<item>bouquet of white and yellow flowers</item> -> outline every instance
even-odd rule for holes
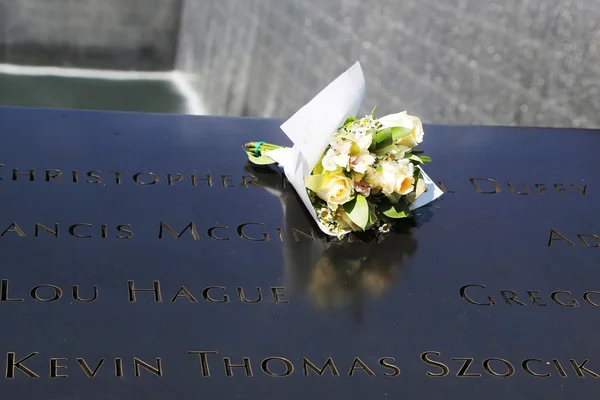
[[[440,196],[441,192],[419,166],[432,160],[413,149],[425,138],[421,120],[405,111],[376,119],[373,112],[360,120],[348,112],[362,102],[364,80],[358,63],[348,71],[329,86],[281,127],[296,144],[290,148],[262,142],[251,142],[244,146],[250,161],[256,164],[271,164],[276,162],[283,165],[286,175],[296,190],[323,232],[340,237],[350,232],[374,230],[386,233],[394,220],[411,216],[410,210],[419,207]]]
[[[419,165],[432,160],[413,148],[423,141],[424,134],[420,118],[409,115],[404,111],[377,119],[372,114],[360,119],[350,116],[333,136],[331,141],[319,161],[310,174],[303,179],[310,200],[320,224],[327,228],[327,233],[333,235],[342,235],[349,231],[364,231],[375,228],[382,232],[388,232],[392,220],[410,216],[410,205],[427,190]],[[283,147],[262,142],[252,142],[245,145],[250,161],[259,164],[268,164],[276,162],[266,155],[271,151]]]

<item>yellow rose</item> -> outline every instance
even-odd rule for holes
[[[317,196],[326,201],[330,209],[336,210],[338,205],[341,205],[349,201],[353,191],[353,183],[351,179],[347,177],[342,173],[336,174],[326,174],[319,190],[316,191]]]

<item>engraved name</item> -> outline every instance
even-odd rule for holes
[[[539,183],[505,182],[500,183],[496,180],[489,178],[468,178],[477,194],[481,194],[488,195],[501,193],[503,190],[516,195],[547,195],[552,194],[561,196],[568,192],[572,191],[584,196],[588,195],[588,184],[562,183]]]
[[[138,284],[133,280],[128,280],[127,285],[127,291],[126,298],[129,303],[143,302],[162,303],[172,303],[179,302],[196,303],[203,301],[210,303],[228,303],[234,301],[251,304],[263,302],[271,302],[275,304],[287,304],[285,287],[270,287],[266,290],[260,287],[255,287],[251,289],[242,287],[229,288],[224,286],[207,286],[196,292],[183,285],[176,287],[165,289],[157,279],[144,286]],[[24,291],[12,290],[8,279],[1,279],[0,284],[0,303],[21,303],[27,301],[35,301],[43,303],[50,303],[58,301],[64,297],[69,301],[74,300],[79,303],[91,303],[98,299],[100,291],[97,285],[87,286],[81,289],[79,285],[73,285],[65,291],[61,287],[50,284],[43,284],[34,286]]]
[[[600,248],[600,235],[591,233],[578,233],[574,235],[570,235],[568,236],[554,229],[551,229],[549,235],[547,246],[548,247],[562,246],[573,247]]]
[[[201,228],[192,221],[182,224],[176,224],[159,221],[155,231],[142,233],[150,234],[160,240],[190,239],[195,241],[206,239],[217,241],[243,240],[255,242],[282,241],[315,241],[321,238],[317,229],[303,230],[292,227],[287,235],[281,227],[269,227],[261,222],[246,222],[232,226],[226,225],[215,225]],[[132,224],[95,224],[87,223],[61,224],[35,223],[33,227],[20,224],[16,222],[11,222],[0,226],[4,227],[0,232],[0,238],[7,237],[23,238],[28,237],[71,237],[77,239],[130,239],[135,236]],[[342,241],[354,242],[359,240],[350,235],[342,239],[326,236],[324,240],[337,242]]]
[[[459,296],[465,301],[470,304],[480,306],[526,306],[545,307],[550,305],[575,308],[582,305],[596,307],[600,307],[600,291],[589,290],[577,293],[562,289],[543,292],[539,290],[525,290],[521,291],[509,290],[490,290],[486,285],[480,284],[469,284],[462,286],[459,290]]]

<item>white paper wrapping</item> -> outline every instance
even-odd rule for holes
[[[292,148],[277,149],[267,153],[268,157],[279,163],[288,179],[315,221],[323,232],[330,235],[326,227],[320,223],[308,196],[304,182],[304,177],[310,175],[333,136],[349,116],[356,116],[365,96],[365,82],[363,73],[359,61],[332,82],[307,104],[298,111],[281,126],[282,130],[294,144]],[[424,181],[428,190],[416,199],[410,208],[412,210],[423,206],[434,200],[444,193],[440,190],[421,168]]]

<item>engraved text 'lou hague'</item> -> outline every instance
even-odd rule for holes
[[[216,351],[188,351],[187,355],[197,360],[194,364],[190,363],[184,370],[196,376],[207,377],[221,376],[247,378],[258,376],[276,377],[280,378],[295,375],[314,377],[332,376],[369,377],[398,377],[402,375],[402,371],[395,357],[369,357],[368,362],[356,356],[351,360],[337,361],[330,357],[325,359],[274,356],[253,360],[249,357],[223,357]],[[536,378],[600,378],[600,375],[588,366],[590,360],[529,358],[513,361],[498,357],[482,358],[478,359],[470,357],[443,357],[441,353],[436,351],[426,351],[420,354],[420,362],[426,367],[421,373],[428,377],[439,378],[452,376],[462,378],[478,378],[485,376],[504,378],[521,375]],[[128,376],[140,377],[144,369],[144,375],[159,377],[167,375],[163,361],[159,356],[152,362],[148,362],[134,356],[131,364],[124,362],[123,358],[85,360],[81,357],[71,358],[41,358],[39,351],[17,356],[16,352],[6,352],[4,379],[37,379],[43,377],[55,378],[111,376],[117,378]],[[180,376],[181,371],[170,372]],[[412,365],[411,372],[415,372]]]
[[[136,286],[134,280],[128,280],[127,285],[127,291],[123,298],[134,304],[139,300],[146,304],[150,302],[161,303],[165,302],[172,303],[179,302],[196,303],[200,300],[210,303],[227,303],[234,301],[251,304],[263,302],[271,302],[275,304],[287,304],[285,288],[281,287],[270,287],[267,291],[258,286],[251,290],[246,290],[242,287],[229,288],[222,286],[210,286],[202,288],[196,292],[183,285],[169,290],[161,286],[160,281],[155,280],[147,287]],[[0,303],[21,303],[27,301],[35,301],[45,303],[57,302],[64,297],[69,297],[79,303],[90,303],[96,301],[99,296],[99,287],[94,285],[81,288],[76,284],[69,288],[70,294],[64,294],[64,289],[56,285],[46,284],[37,285],[25,290],[11,289],[9,280],[3,278],[0,282]]]
[[[253,186],[260,187],[260,183],[257,177],[250,175],[235,176],[230,174],[171,173],[159,174],[152,172],[105,171],[93,170],[89,171],[49,169],[42,170],[13,168],[2,174],[5,165],[0,163],[0,181],[18,181],[41,182],[103,184],[110,183],[118,185],[129,183],[145,186],[164,184],[171,186],[187,185],[197,187],[218,187],[233,188],[237,187],[246,188]],[[550,182],[544,183],[502,182],[494,179],[472,177],[469,181],[477,194],[497,194],[504,191],[520,195],[538,194],[539,195],[552,194],[562,195],[567,191],[575,191],[583,195],[588,195],[588,184],[583,184]],[[444,193],[455,193],[455,190],[448,189],[444,182],[437,182]],[[283,174],[280,184],[282,188],[291,187]]]

